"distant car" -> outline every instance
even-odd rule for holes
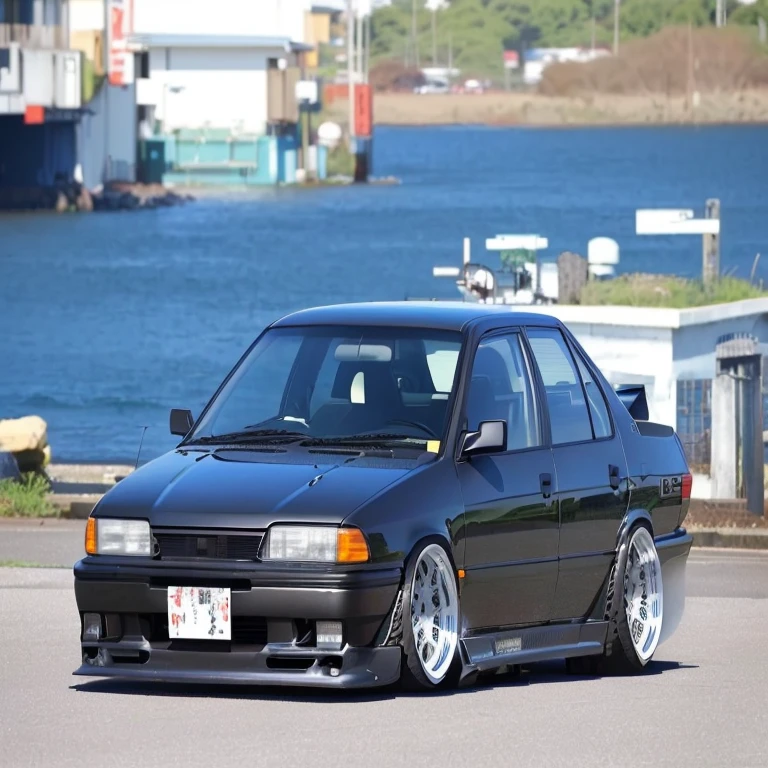
[[[82,665],[74,674],[154,680],[357,687],[394,685],[427,690],[474,681],[479,674],[545,659],[568,658],[571,671],[642,670],[680,621],[685,597],[683,578],[692,537],[681,527],[689,507],[691,477],[680,441],[671,428],[649,422],[643,387],[614,391],[569,331],[554,317],[470,303],[407,302],[332,306],[296,312],[270,325],[243,356],[194,424],[189,411],[171,411],[171,432],[183,437],[177,448],[124,478],[99,501],[86,526],[86,556],[74,567],[76,599],[81,623]]]

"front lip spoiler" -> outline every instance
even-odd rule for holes
[[[315,649],[289,649],[266,645],[260,652],[221,653],[159,650],[150,650],[148,660],[144,663],[115,663],[109,647],[100,647],[96,658],[89,660],[85,654],[82,666],[73,672],[73,676],[124,679],[147,682],[269,686],[285,686],[327,688],[371,688],[392,685],[400,679],[401,651],[400,646],[365,648],[348,646],[339,651],[319,651]],[[297,671],[269,668],[267,662],[270,657],[284,659],[313,657],[314,661],[308,669]],[[338,676],[331,676],[329,662],[332,657],[339,669]],[[136,645],[149,650],[149,643]]]

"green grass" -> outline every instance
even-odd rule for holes
[[[35,518],[58,517],[61,512],[48,500],[49,484],[44,477],[33,474],[28,474],[23,477],[21,482],[10,480],[0,480],[0,517],[16,517]]]
[[[0,568],[51,568],[55,569],[64,568],[67,566],[61,565],[44,564],[26,561],[10,560],[0,560]]]
[[[329,178],[335,176],[352,176],[354,173],[354,157],[345,142],[341,141],[337,147],[329,151],[327,157],[327,166],[326,171]]]
[[[705,287],[701,281],[691,280],[672,276],[641,274],[622,275],[612,280],[589,282],[582,291],[579,304],[588,306],[603,305],[678,308],[687,308],[732,302],[741,300],[768,296],[766,292],[747,281],[731,277],[723,277],[711,286]]]

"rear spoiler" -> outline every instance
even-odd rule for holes
[[[632,417],[637,421],[649,421],[649,411],[645,389],[645,385],[623,385],[616,388],[616,393]]]

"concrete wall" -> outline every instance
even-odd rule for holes
[[[88,105],[91,114],[84,114],[78,130],[78,160],[82,167],[83,183],[90,189],[111,180],[134,181],[136,169],[137,133],[135,86],[118,87],[103,85]]]
[[[150,50],[150,78],[157,103],[156,117],[162,121],[165,130],[180,128],[224,128],[259,134],[264,134],[267,117],[267,59],[286,55],[282,50],[235,48],[155,48]]]
[[[296,41],[304,41],[304,15],[311,5],[309,0],[200,0],[134,0],[134,34],[190,34],[284,36]]]

